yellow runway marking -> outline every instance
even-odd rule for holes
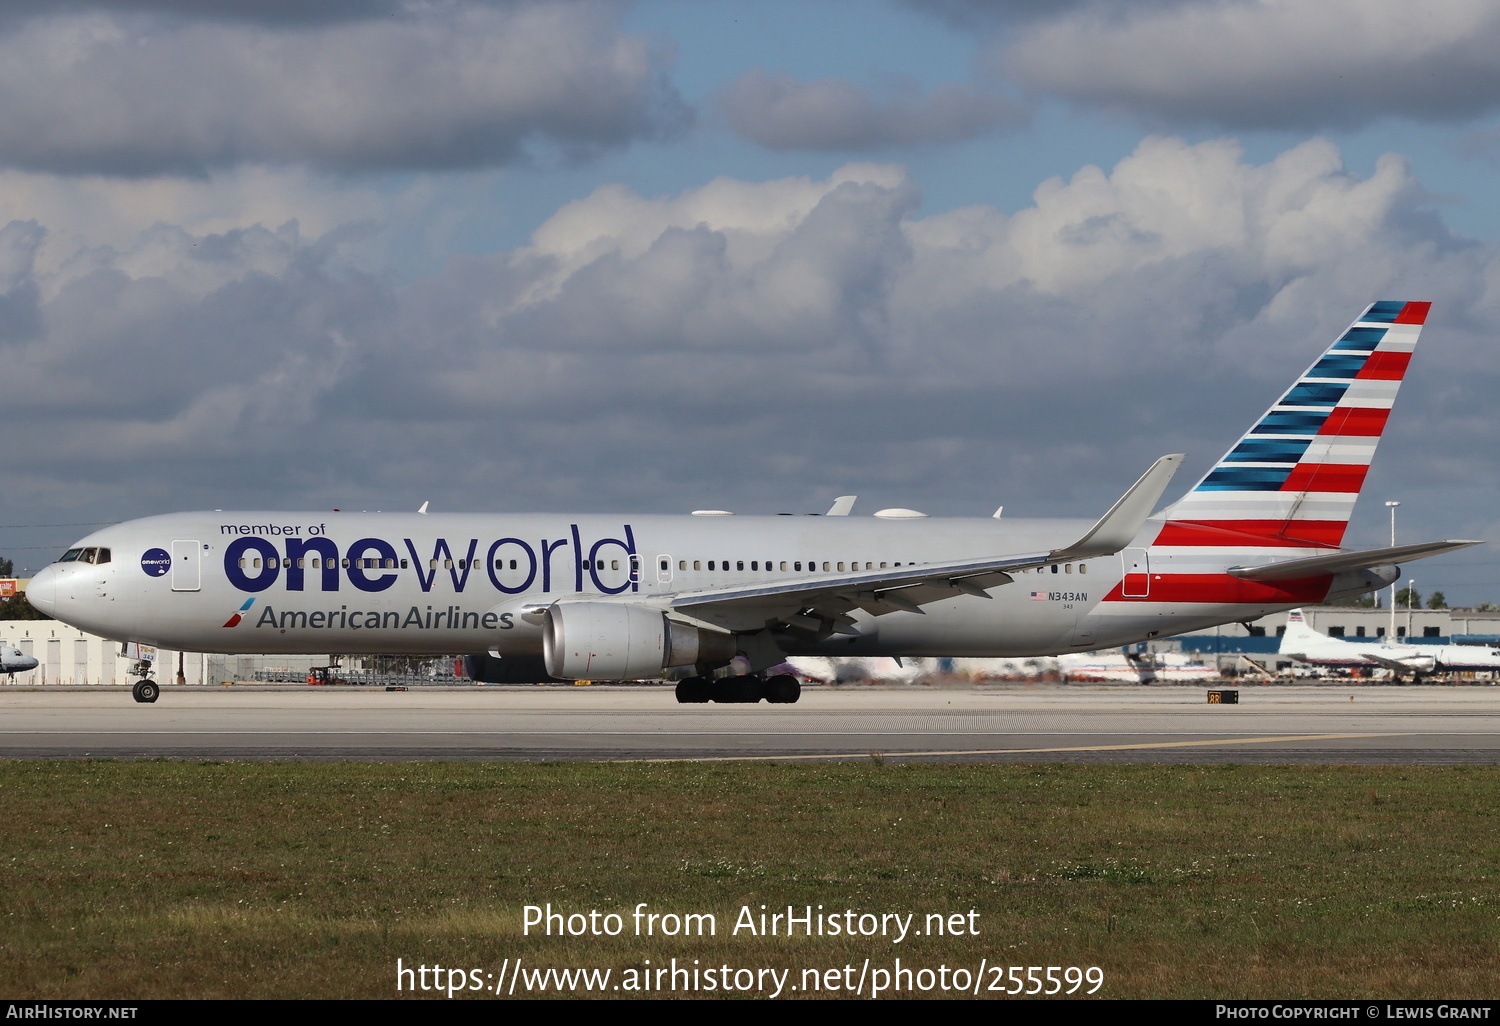
[[[794,754],[780,755],[688,757],[667,759],[644,759],[616,760],[628,762],[797,761],[829,760],[869,758],[877,754],[886,759],[922,757],[939,757],[1117,751],[1266,743],[1407,736],[1396,733],[1342,733],[1269,737],[1229,738],[1187,741],[1153,742],[1126,744],[1014,749],[879,752]]]

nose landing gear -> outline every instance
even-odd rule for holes
[[[131,672],[138,675],[142,678],[132,686],[132,696],[136,702],[148,704],[156,702],[160,691],[158,684],[150,678],[152,663],[148,661],[141,661],[134,666]]]

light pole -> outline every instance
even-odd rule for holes
[[[1396,581],[1391,582],[1391,592],[1389,605],[1390,611],[1390,621],[1387,639],[1387,644],[1394,644],[1395,629]],[[1393,549],[1396,545],[1396,509],[1401,503],[1397,501],[1386,501],[1385,505],[1390,511],[1390,545]]]
[[[1416,598],[1415,585],[1414,579],[1408,579],[1407,624],[1406,640],[1409,644],[1412,638],[1413,626],[1413,604]]]

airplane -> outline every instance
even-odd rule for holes
[[[1287,624],[1278,649],[1279,655],[1311,665],[1341,668],[1382,667],[1399,677],[1410,673],[1418,681],[1423,673],[1500,670],[1500,650],[1483,646],[1388,644],[1386,639],[1349,640],[1326,636],[1307,625],[1302,609],[1289,611]]]
[[[34,657],[26,655],[19,649],[11,646],[0,645],[0,673],[9,674],[28,671],[36,668],[39,664],[38,660]]]
[[[929,517],[908,508],[851,516],[853,497],[841,497],[829,515],[740,516],[713,509],[682,515],[443,514],[417,513],[196,512],[161,515],[106,527],[80,540],[33,578],[28,596],[37,609],[81,629],[126,642],[222,653],[465,653],[468,677],[485,682],[658,679],[675,667],[690,671],[675,687],[678,702],[796,702],[801,684],[792,673],[763,674],[793,656],[1030,657],[1089,651],[1159,638],[1379,589],[1400,577],[1400,563],[1480,543],[1441,541],[1350,552],[1338,547],[1431,303],[1383,301],[1370,305],[1184,497],[1152,515],[1183,455],[1164,455],[1098,521]],[[135,700],[153,702],[159,691],[143,664]]]

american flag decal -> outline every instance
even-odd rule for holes
[[[1047,601],[1047,592],[1031,591],[1030,595],[1031,601]]]

